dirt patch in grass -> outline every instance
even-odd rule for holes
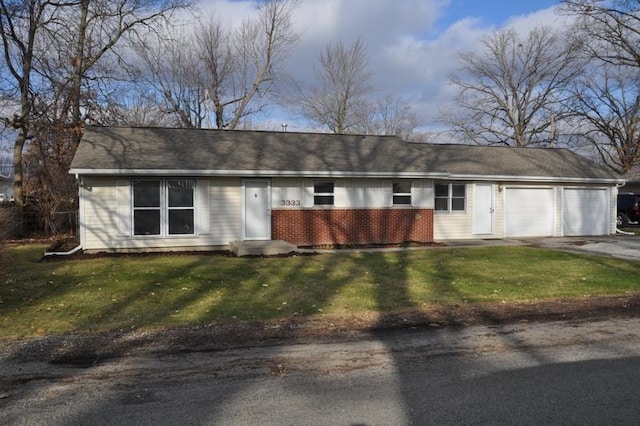
[[[431,310],[416,310],[383,314],[366,314],[354,316],[323,316],[294,318],[285,320],[217,323],[188,327],[175,327],[146,331],[127,331],[104,333],[48,336],[43,338],[0,341],[0,354],[5,358],[27,361],[36,360],[85,368],[102,362],[106,359],[145,354],[173,354],[187,352],[203,352],[224,350],[233,348],[267,346],[283,344],[362,339],[405,331],[436,330],[445,327],[463,327],[473,325],[495,325],[528,322],[557,321],[586,321],[617,317],[640,317],[640,295],[614,297],[589,297],[514,304],[488,303],[446,306]]]

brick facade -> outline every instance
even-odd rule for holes
[[[429,209],[319,209],[279,210],[273,209],[272,214],[272,239],[284,240],[299,246],[326,244],[367,244],[378,243],[427,242],[433,241],[433,210]]]

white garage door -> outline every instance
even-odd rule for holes
[[[607,191],[603,189],[571,188],[566,188],[563,192],[563,235],[568,236],[595,235],[604,235],[608,234],[608,214]]]
[[[550,236],[554,236],[554,192],[552,188],[505,188],[505,213],[504,211],[505,233],[505,237],[529,237]]]

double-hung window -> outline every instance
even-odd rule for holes
[[[195,235],[195,207],[194,203],[195,179],[172,178],[170,179],[132,179],[133,195],[133,231],[135,236],[148,236],[155,235],[159,236],[174,235]]]
[[[465,211],[466,207],[466,184],[448,183],[435,183],[435,210],[438,211],[450,212],[459,211]]]
[[[393,183],[392,187],[393,193],[393,205],[412,205],[411,194],[411,181],[399,181]]]
[[[334,182],[314,182],[314,205],[319,206],[334,206],[334,190],[335,186]]]

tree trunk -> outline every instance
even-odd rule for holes
[[[22,155],[23,150],[27,137],[26,133],[27,131],[25,127],[21,126],[18,130],[18,134],[14,145],[13,156],[14,180],[14,197],[16,205],[21,208],[24,206],[23,191],[23,178]]]

